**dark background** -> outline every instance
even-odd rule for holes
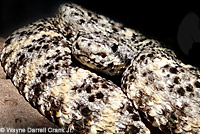
[[[200,57],[199,48],[200,44],[196,43],[197,44],[195,49],[193,49],[192,54],[187,56],[182,53],[179,48],[179,45],[177,41],[177,35],[178,29],[181,23],[184,18],[189,12],[193,12],[200,17],[200,7],[198,3],[191,2],[169,2],[171,1],[163,2],[165,1],[157,2],[149,2],[138,0],[128,0],[130,1],[123,0],[119,1],[115,0],[76,0],[72,1],[64,0],[0,0],[0,36],[5,38],[11,34],[15,30],[31,22],[36,21],[41,18],[46,17],[54,16],[57,9],[60,4],[66,2],[73,2],[81,5],[88,9],[92,10],[122,23],[126,26],[138,30],[150,38],[154,38],[160,41],[164,44],[173,49],[179,57],[182,60],[187,63],[192,63],[193,65],[200,66],[198,62],[197,58]]]
[[[81,5],[91,10],[109,17],[117,21],[124,23],[125,26],[133,28],[138,30],[151,38],[157,39],[167,45],[173,49],[187,62],[188,57],[181,52],[178,45],[177,40],[177,32],[180,24],[183,19],[189,12],[193,12],[198,15],[200,15],[200,7],[198,3],[191,2],[163,2],[165,1],[157,2],[152,2],[129,0],[130,1],[122,0],[124,1],[110,0],[72,0],[70,1]],[[0,3],[0,36],[6,37],[18,28],[24,25],[43,17],[54,16],[57,9],[60,4],[65,2],[69,2],[68,0],[6,0],[2,0]]]

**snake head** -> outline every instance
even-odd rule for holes
[[[91,68],[107,74],[112,76],[121,74],[130,63],[130,62],[133,57],[133,53],[131,49],[127,46],[120,43],[115,39],[96,33],[86,33],[78,35],[78,36],[75,42],[73,43],[72,48],[72,52],[76,59],[82,63],[83,64]]]

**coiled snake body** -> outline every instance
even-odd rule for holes
[[[162,47],[159,42],[151,39],[146,39],[143,35],[138,32],[128,28],[103,16],[94,13],[74,4],[67,3],[60,6],[56,17],[52,18],[42,19],[16,31],[8,37],[1,53],[1,63],[7,75],[12,81],[19,91],[31,105],[37,109],[50,120],[61,127],[66,127],[73,133],[151,133],[141,120],[138,111],[142,112],[144,117],[154,126],[166,133],[200,133],[200,96],[199,92],[200,88],[199,70],[189,65],[184,64],[176,58],[175,54],[170,50]],[[104,74],[114,77],[117,75],[122,75],[121,88],[116,85],[111,81],[96,74],[93,70],[96,70]],[[82,64],[89,67],[89,69],[81,65]],[[79,62],[75,61],[75,57]]]

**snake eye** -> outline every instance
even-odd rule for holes
[[[99,55],[103,58],[104,58],[108,55],[105,53],[98,53],[98,55]]]

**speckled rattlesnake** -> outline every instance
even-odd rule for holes
[[[96,14],[77,5],[68,3],[60,6],[57,16],[53,18],[42,19],[16,31],[8,37],[5,43],[1,55],[1,63],[7,75],[12,81],[19,91],[31,105],[37,109],[50,120],[54,122],[58,125],[70,129],[72,133],[138,133],[142,134],[151,132],[149,130],[141,120],[138,110],[142,112],[144,117],[154,126],[159,127],[164,133],[200,133],[200,93],[199,95],[200,86],[199,71],[194,67],[187,65],[176,59],[175,55],[171,50],[161,47],[160,43],[151,39],[147,39],[140,33],[128,28],[101,15]],[[122,79],[121,88],[114,84],[113,82],[94,73],[92,69],[111,76],[122,75]],[[91,70],[81,65],[81,63],[91,68]],[[79,62],[75,61],[74,56]]]

